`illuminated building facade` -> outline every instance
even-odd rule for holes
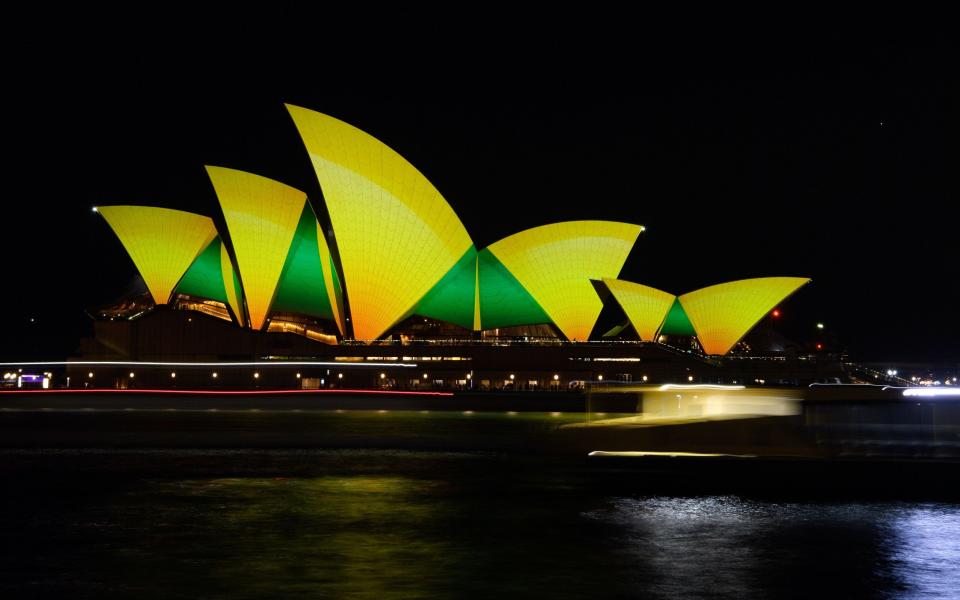
[[[222,213],[221,227],[210,217],[157,207],[105,206],[97,208],[126,249],[149,290],[150,304],[117,316],[140,315],[158,305],[198,311],[251,331],[290,333],[328,344],[426,338],[424,322],[442,337],[471,341],[503,337],[582,342],[598,338],[595,329],[605,301],[617,303],[640,341],[656,341],[662,334],[695,337],[705,355],[725,355],[768,311],[809,280],[781,276],[726,283],[678,296],[617,278],[644,227],[628,223],[588,220],[553,223],[518,232],[479,250],[444,196],[412,165],[374,137],[333,117],[294,106],[287,106],[317,175],[330,224],[324,228],[306,194],[281,182],[230,168],[207,166],[207,172]]]

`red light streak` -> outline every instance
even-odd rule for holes
[[[0,390],[0,394],[12,395],[27,394],[72,394],[95,393],[144,394],[219,396],[254,396],[314,394],[385,395],[436,396],[453,397],[454,392],[373,390],[353,389],[295,390],[181,390],[159,389],[116,389],[112,388],[100,389],[83,388],[85,389],[36,389]]]

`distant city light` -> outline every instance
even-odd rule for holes
[[[816,325],[817,329],[822,330],[824,329],[824,324],[818,322]]]
[[[771,313],[771,315],[775,318],[779,318],[781,315],[781,311],[778,309],[774,309]]]
[[[817,343],[816,345],[816,349],[818,350],[822,350],[823,348],[823,344],[821,343]]]
[[[92,208],[92,212],[96,213],[100,212],[98,210],[98,207],[94,206]]]

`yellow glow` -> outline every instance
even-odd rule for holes
[[[648,341],[655,339],[656,335],[675,299],[674,295],[648,286],[621,280],[604,278],[604,283],[625,313],[641,340]]]
[[[144,280],[156,305],[167,303],[174,288],[195,258],[217,235],[212,219],[187,212],[163,208],[138,206],[101,206],[97,210],[105,219],[122,243]]]
[[[571,340],[586,340],[602,308],[602,303],[591,284],[590,279],[616,278],[643,228],[638,225],[605,221],[572,221],[546,225],[523,231],[496,242],[488,248],[528,291],[567,338]]]
[[[371,340],[377,338],[402,317],[449,271],[473,243],[459,219],[441,195],[421,173],[401,156],[378,140],[353,126],[321,113],[289,105],[288,109],[305,144],[320,183],[336,236],[346,289],[349,298],[355,339]]]
[[[341,334],[344,332],[342,320],[342,314],[333,280],[333,272],[330,266],[331,253],[327,241],[325,233],[319,222],[317,224],[317,233],[318,245],[325,286],[327,291],[330,304],[337,327]]]
[[[810,278],[786,277],[769,277],[742,280],[715,285],[682,295],[679,299],[695,330],[700,343],[707,354],[720,355],[727,353],[764,315],[803,285],[809,282]]]
[[[279,182],[243,171],[208,166],[207,170],[221,205],[230,235],[244,292],[251,328],[262,328],[306,201],[306,194]]]
[[[230,306],[237,318],[240,325],[244,326],[245,322],[243,312],[242,312],[234,283],[234,273],[233,266],[225,245],[221,244],[221,269],[227,298]]]

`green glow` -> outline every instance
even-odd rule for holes
[[[325,319],[333,319],[333,313],[323,277],[323,273],[318,243],[316,219],[310,206],[306,204],[303,210],[278,282],[277,288],[271,306],[271,311],[297,313]]]
[[[188,295],[227,303],[227,296],[223,281],[223,277],[221,269],[221,252],[220,248],[221,242],[219,236],[213,239],[210,243],[192,263],[175,289],[175,293]]]
[[[504,327],[548,323],[552,321],[540,305],[488,248],[478,252],[478,258],[481,322],[482,330]]]
[[[339,323],[343,324],[345,315],[344,312],[344,307],[343,294],[339,275],[335,264],[332,255],[328,259],[328,266],[332,275],[332,283],[336,300],[337,306],[336,308],[339,313]],[[341,334],[346,332],[341,324]]]
[[[694,336],[696,333],[690,320],[680,303],[678,298],[676,299],[670,309],[660,330],[660,334],[667,335]]]
[[[618,335],[630,326],[630,322],[626,322],[615,326],[609,330],[600,337],[604,338],[610,338],[615,337]]]
[[[472,244],[468,250],[447,273],[420,301],[410,313],[446,321],[468,329],[473,329],[476,286],[477,252]]]

